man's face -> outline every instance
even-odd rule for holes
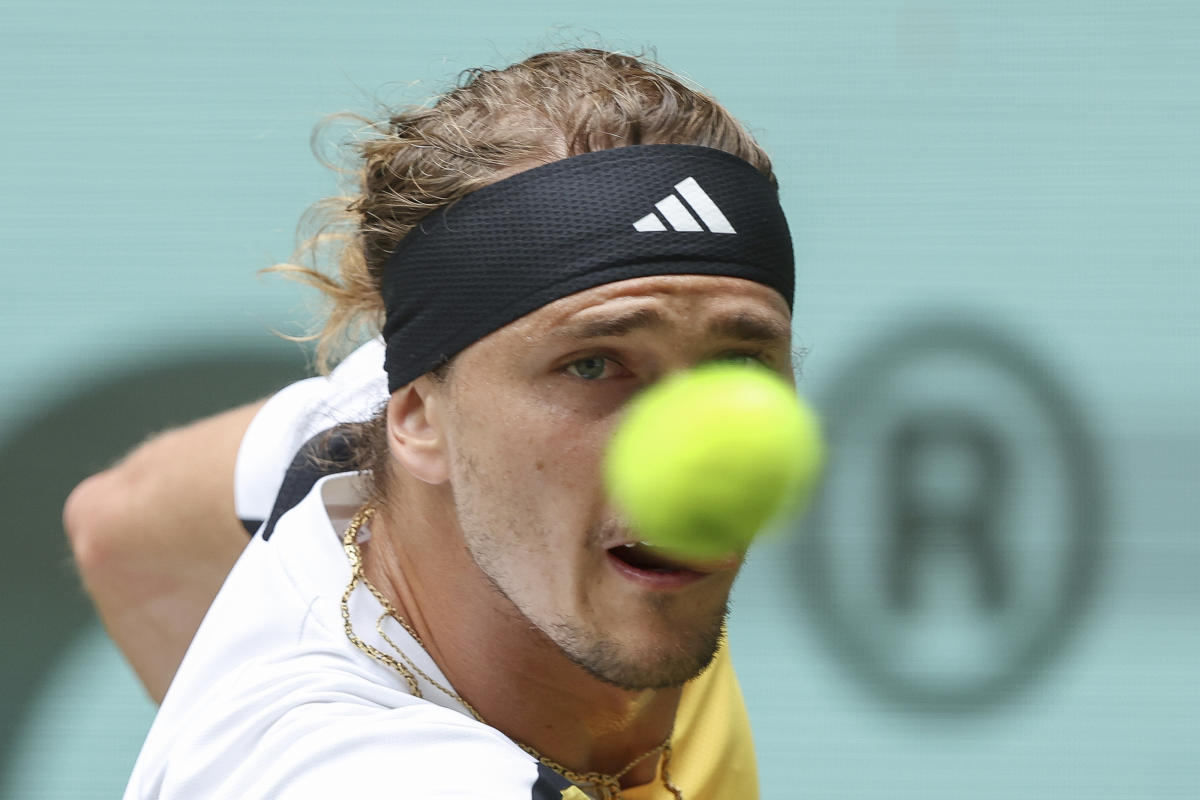
[[[609,284],[561,299],[482,339],[456,357],[445,392],[445,437],[450,457],[450,486],[465,545],[485,579],[530,623],[577,664],[607,682],[632,690],[678,685],[695,676],[712,658],[721,634],[729,593],[743,554],[704,564],[661,561],[641,547],[627,547],[639,539],[604,496],[601,457],[625,403],[637,392],[672,372],[719,359],[754,360],[789,376],[791,371],[790,324],[787,305],[777,292],[754,282],[726,277],[664,275]]]

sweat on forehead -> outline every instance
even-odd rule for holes
[[[438,366],[484,336],[557,299],[604,284],[653,275],[692,274],[745,278],[775,289],[791,307],[794,284],[793,252],[787,224],[771,181],[751,165],[721,150],[687,145],[645,145],[597,151],[550,163],[501,180],[431,214],[403,239],[385,264],[382,285],[386,317],[383,329],[390,392]]]

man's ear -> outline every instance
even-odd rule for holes
[[[395,459],[414,477],[429,484],[441,484],[449,479],[449,460],[444,433],[443,395],[428,378],[423,376],[392,393],[387,406],[387,428],[389,449]]]

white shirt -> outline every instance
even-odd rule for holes
[[[133,771],[124,800],[215,798],[300,800],[363,797],[434,798],[558,798],[563,784],[500,732],[474,719],[458,701],[418,677],[423,699],[412,695],[400,674],[354,647],[343,628],[340,602],[351,572],[340,540],[349,517],[360,504],[365,477],[345,473],[322,479],[304,500],[281,518],[270,541],[256,537],[236,564],[202,624],[164,700]],[[381,651],[397,655],[375,628],[383,608],[361,584],[349,599],[350,616],[356,635]],[[385,615],[382,622],[385,633],[430,677],[449,688],[446,677],[404,628]]]

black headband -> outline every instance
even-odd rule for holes
[[[555,300],[603,284],[652,275],[693,274],[732,276],[759,282],[779,291],[791,308],[794,280],[791,240],[775,187],[768,178],[743,160],[717,149],[683,145],[646,145],[597,151],[543,165],[498,181],[430,214],[402,240],[384,266],[382,293],[386,311],[384,328],[389,392],[407,384],[493,331]]]

